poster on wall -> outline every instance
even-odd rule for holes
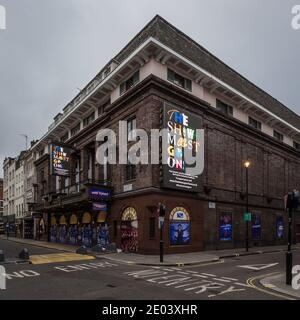
[[[220,235],[220,241],[231,241],[232,239],[232,214],[230,213],[222,213],[220,216],[220,231],[219,229]]]
[[[163,148],[162,155],[166,162],[163,166],[163,180],[162,185],[163,187],[194,192],[200,192],[201,187],[200,182],[200,175],[202,174],[204,167],[204,129],[200,130],[200,139],[196,140],[196,129],[200,129],[202,126],[202,119],[195,114],[182,110],[176,106],[165,104],[163,114],[163,128],[167,130],[167,143],[162,145]],[[189,164],[187,161],[187,152],[192,153],[193,157],[197,157],[198,160],[193,164]],[[192,168],[196,169],[197,173],[192,175],[188,170]]]
[[[178,207],[173,209],[170,215],[170,243],[172,246],[179,245],[188,245],[190,242],[190,219],[187,210],[181,207]]]
[[[70,159],[71,149],[57,144],[51,144],[50,147],[50,171],[51,175],[61,176],[65,176],[65,177],[69,176],[70,172]]]
[[[282,216],[277,216],[276,221],[276,234],[277,238],[281,239],[284,238],[284,221]]]
[[[261,216],[257,214],[252,214],[251,219],[252,217],[252,226],[251,224],[252,232],[252,239],[255,240],[260,240],[261,238]]]

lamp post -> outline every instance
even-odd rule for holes
[[[244,166],[246,171],[246,215],[247,213],[246,222],[246,239],[245,243],[246,251],[247,253],[249,250],[249,200],[248,202],[249,198],[248,184],[249,186],[248,179],[248,170],[251,165],[251,162],[248,160],[244,162]]]
[[[163,257],[164,253],[163,251],[164,247],[163,234],[164,221],[165,217],[166,207],[164,204],[160,203],[159,203],[158,207],[159,219],[160,237],[160,262],[163,263]]]

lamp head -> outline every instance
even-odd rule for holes
[[[244,162],[244,166],[245,168],[249,168],[251,166],[251,162],[248,160]]]

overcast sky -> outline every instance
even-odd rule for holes
[[[292,15],[291,10],[294,5],[300,4],[300,0],[185,0],[159,1],[126,0],[0,0],[0,5],[5,6],[7,13],[7,30],[0,30],[0,159],[1,165],[5,156],[16,156],[25,146],[24,138],[17,134],[27,134],[30,140],[40,138],[52,121],[53,117],[78,93],[78,88],[83,88],[111,58],[157,14],[159,14],[229,65],[299,114],[300,110],[300,31],[293,30],[291,26]]]

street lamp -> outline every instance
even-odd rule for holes
[[[246,244],[245,242],[246,248],[246,252],[248,252],[249,248],[249,218],[250,220],[249,213],[249,207],[248,194],[249,196],[248,187],[248,170],[251,165],[251,162],[248,160],[244,162],[244,166],[246,171],[246,213],[245,217],[246,223]]]

